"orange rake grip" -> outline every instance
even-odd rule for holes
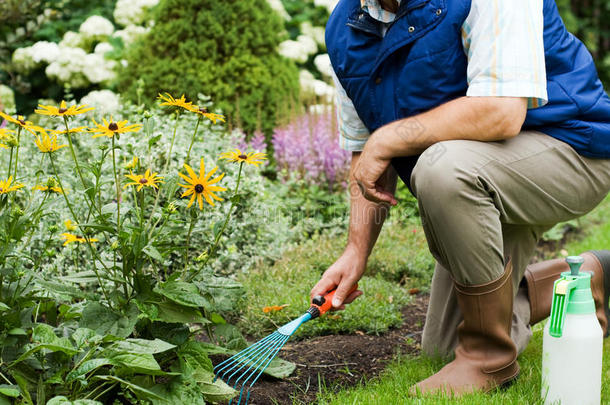
[[[320,315],[324,314],[332,308],[332,301],[336,292],[337,288],[336,288],[321,296],[319,295],[314,297],[311,301],[311,308],[316,308]],[[348,296],[358,289],[358,284],[355,284],[352,288],[347,295]]]

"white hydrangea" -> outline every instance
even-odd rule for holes
[[[296,40],[286,40],[279,44],[278,50],[279,54],[289,59],[294,60],[299,63],[305,63],[310,55],[317,53],[317,44],[312,38],[305,35],[299,35]]]
[[[145,34],[149,31],[149,28],[144,27],[135,25],[130,25],[121,30],[119,30],[114,33],[114,36],[121,38],[126,46],[132,43],[139,37]]]
[[[37,67],[37,63],[34,62],[33,57],[31,50],[31,47],[22,47],[24,48],[19,48],[14,51],[12,57],[12,61],[14,65],[20,72],[27,73],[31,71]]]
[[[64,35],[62,39],[59,43],[58,45],[61,47],[80,47],[83,43],[84,42],[82,36],[78,33],[71,31],[67,31]]]
[[[82,71],[88,81],[95,84],[102,83],[106,83],[116,78],[116,74],[114,70],[116,63],[115,61],[107,60],[100,54],[92,53],[94,54],[86,54],[84,61],[84,67]]]
[[[13,53],[12,60],[16,67],[23,72],[28,72],[44,63],[50,63],[58,58],[60,50],[57,44],[46,41],[40,41],[29,47],[19,48]]]
[[[88,18],[79,26],[79,31],[84,38],[89,39],[95,39],[104,38],[109,36],[113,34],[114,30],[114,25],[107,19],[101,16],[93,15]]]
[[[285,9],[281,0],[267,0],[267,2],[272,9],[281,17],[286,21],[290,21],[291,17],[290,16]]]
[[[0,109],[5,112],[10,111],[14,111],[16,107],[14,93],[12,89],[4,84],[0,84]]]
[[[138,25],[144,23],[147,10],[157,5],[160,0],[118,0],[115,6],[115,9],[113,15],[116,22],[121,25],[126,27],[130,25]]]
[[[305,70],[301,70],[299,77],[300,86],[302,90],[306,94],[310,94],[314,95],[324,101],[328,102],[332,102],[335,97],[335,88],[323,81],[315,79],[315,77],[309,71]]]
[[[302,33],[310,37],[321,47],[325,48],[325,28],[317,26],[315,27],[309,22],[303,22],[300,27]]]
[[[328,78],[332,78],[333,70],[331,62],[328,54],[320,54],[315,57],[313,62],[317,69],[324,77]]]
[[[87,54],[83,49],[75,47],[60,46],[59,49],[60,50],[58,58],[47,66],[45,72],[48,77],[56,80],[62,84],[68,83],[75,88],[87,87],[90,84],[83,72],[86,66],[85,61]]]
[[[337,4],[338,4],[339,0],[314,0],[314,5],[317,6],[325,7],[328,11],[330,13],[333,11]]]
[[[94,52],[96,54],[104,55],[108,52],[109,52],[113,51],[113,47],[110,43],[106,42],[101,42],[96,45]]]
[[[103,115],[116,113],[120,108],[120,100],[119,95],[109,90],[95,90],[90,92],[81,99],[79,104],[85,104],[96,108],[96,112]]]

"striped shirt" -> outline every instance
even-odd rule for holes
[[[528,98],[528,108],[535,108],[545,105],[548,99],[546,85],[545,53],[543,39],[543,0],[472,0],[471,10],[462,27],[462,43],[468,59],[467,76],[468,82],[467,97],[521,97]],[[334,76],[337,92],[337,110],[340,133],[340,144],[343,149],[351,151],[362,151],[370,133],[360,119],[352,102],[340,84],[336,76]],[[377,0],[361,0],[363,9],[369,13],[371,17],[389,25],[395,18],[394,14],[381,8]]]

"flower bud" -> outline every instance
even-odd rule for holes
[[[118,250],[119,248],[119,243],[118,241],[114,241],[111,245],[111,249],[114,250]]]
[[[47,226],[49,227],[47,228],[50,233],[56,233],[59,229],[60,228],[56,225],[49,225],[51,226]]]
[[[14,135],[10,134],[6,137],[5,143],[8,147],[13,148],[18,146],[19,144],[18,140],[17,139]]]

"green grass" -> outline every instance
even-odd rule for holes
[[[456,400],[440,396],[421,398],[409,398],[409,387],[439,370],[444,363],[442,360],[429,358],[424,356],[414,357],[401,356],[378,377],[358,386],[334,393],[326,392],[320,395],[320,403],[337,405],[344,404],[446,404],[519,404],[540,404],[541,379],[542,325],[537,325],[534,336],[528,347],[520,357],[521,374],[516,383],[506,390],[499,390],[491,394],[473,394]],[[610,196],[597,208],[580,221],[586,228],[575,238],[568,238],[566,245],[560,248],[572,254],[578,254],[584,251],[594,249],[610,249],[610,223],[607,219],[610,215]],[[604,344],[604,359],[602,391],[602,403],[610,403],[610,342],[608,338]]]
[[[423,232],[418,224],[388,226],[382,233],[376,251],[371,258],[367,275],[361,281],[359,287],[365,294],[343,311],[307,324],[298,330],[296,336],[300,337],[360,331],[373,334],[383,333],[391,327],[401,325],[401,310],[410,300],[408,289],[427,284],[431,273],[433,262],[427,251]],[[240,280],[246,288],[246,295],[241,308],[241,317],[237,326],[245,333],[256,336],[262,336],[300,315],[309,307],[309,291],[328,267],[340,256],[346,240],[321,236],[307,242],[286,253],[282,259],[270,266],[263,266],[244,274]],[[282,311],[263,313],[263,307],[287,305]]]

